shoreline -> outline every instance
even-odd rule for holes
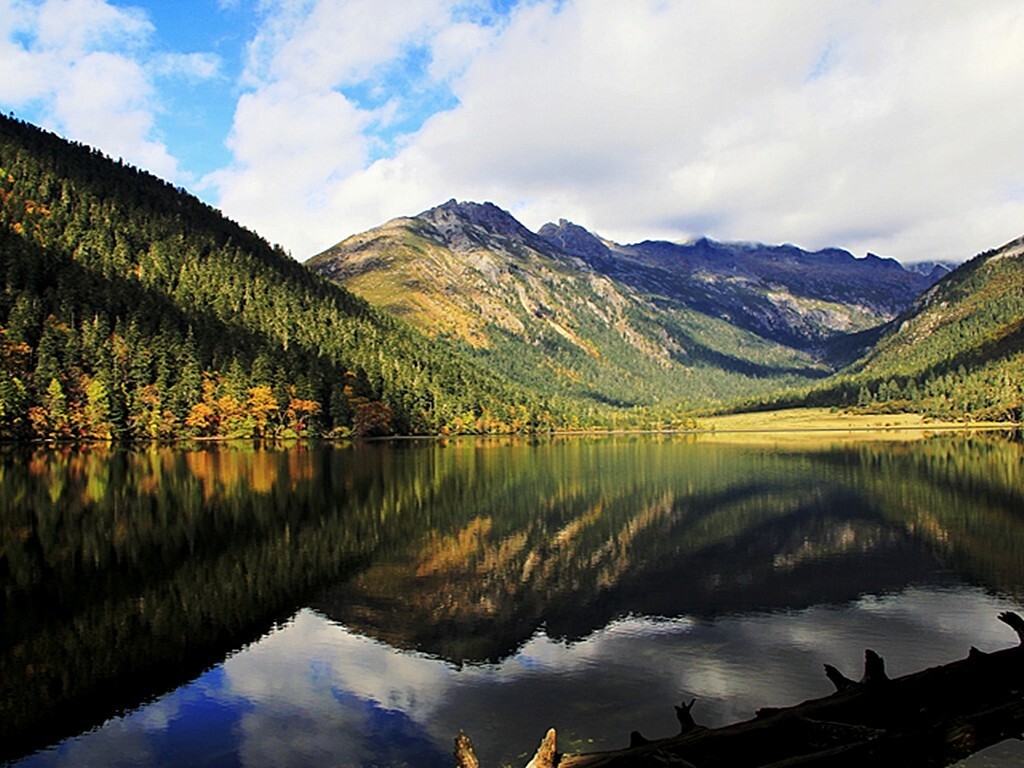
[[[620,435],[682,435],[700,438],[716,437],[769,436],[791,437],[832,435],[865,436],[871,433],[920,433],[924,437],[929,433],[1012,432],[1024,429],[1024,422],[960,421],[935,419],[916,413],[864,414],[820,408],[797,408],[696,417],[694,427],[669,429],[590,428],[530,433],[385,435],[370,437],[189,437],[123,442],[109,439],[55,440],[0,440],[0,446],[37,446],[64,447],[94,445],[155,445],[172,446],[184,444],[214,445],[229,443],[358,443],[365,442],[435,440],[471,438],[520,439],[590,437]]]
[[[975,421],[959,421],[935,419],[916,413],[863,414],[846,411],[834,412],[826,408],[792,408],[780,410],[711,416],[698,419],[699,431],[828,431],[908,429],[965,430],[1019,429],[1022,425],[1017,422]]]

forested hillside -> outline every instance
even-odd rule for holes
[[[0,116],[0,438],[157,438],[191,436],[286,436],[529,430],[551,426],[556,419],[548,405],[508,382],[476,368],[339,287],[322,280],[284,253],[186,193],[152,176],[15,119]]]
[[[911,309],[894,322],[861,360],[812,391],[781,396],[775,404],[806,402],[860,407],[867,410],[920,412],[940,418],[1020,421],[1024,416],[1024,237],[979,255],[952,272],[922,296]]]

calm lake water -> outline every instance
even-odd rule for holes
[[[556,727],[563,751],[621,748],[634,728],[655,739],[678,731],[672,705],[696,697],[695,719],[710,727],[748,718],[761,706],[782,706],[830,693],[823,662],[859,678],[865,648],[879,651],[893,676],[963,657],[971,645],[994,651],[1017,641],[996,616],[1002,610],[1024,611],[1024,446],[1017,435],[939,435],[916,441],[826,438],[729,444],[727,438],[623,436],[530,441],[506,439],[386,442],[347,446],[208,445],[171,448],[8,449],[0,454],[0,757],[18,766],[450,766],[453,737],[462,729],[471,735],[484,768],[524,765],[548,727]],[[964,763],[971,766],[1018,766],[1024,759],[1021,743],[1007,742]]]

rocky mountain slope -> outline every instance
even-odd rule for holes
[[[565,221],[545,225],[538,234],[569,253],[579,256],[595,269],[658,300],[688,306],[797,349],[813,350],[835,335],[864,330],[892,318],[911,303],[934,278],[904,268],[896,261],[871,255],[862,260],[839,248],[808,252],[791,245],[771,246],[754,243],[720,243],[705,238],[686,244],[652,241],[626,246],[601,241],[586,230]]]
[[[415,216],[395,219],[379,227],[347,239],[307,262],[309,266],[390,312],[470,353],[509,376],[543,390],[623,405],[647,405],[665,401],[704,402],[762,392],[828,375],[837,363],[832,344],[852,334],[881,326],[907,307],[937,277],[909,270],[890,259],[858,259],[838,249],[810,253],[795,247],[701,241],[684,244],[651,241],[625,246],[610,242],[568,221],[545,225],[535,234],[496,205],[451,201]]]

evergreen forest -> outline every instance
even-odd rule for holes
[[[547,430],[566,421],[565,414],[543,399],[440,348],[413,329],[309,271],[281,249],[231,221],[190,194],[151,175],[13,118],[0,116],[0,437],[10,439],[155,439],[219,437],[295,438]]]

